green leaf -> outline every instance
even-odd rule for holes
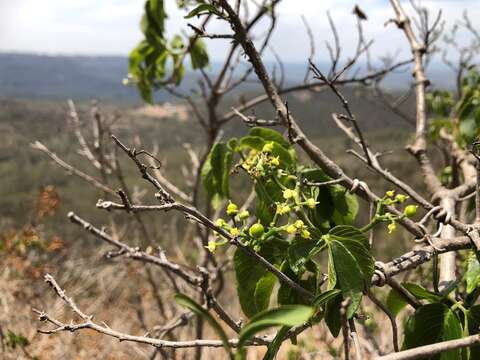
[[[275,212],[275,202],[280,201],[283,199],[281,190],[273,181],[269,181],[265,183],[259,181],[255,183],[256,203],[256,211],[255,209],[256,216],[261,222],[262,224],[267,225],[271,222],[274,216]]]
[[[289,143],[282,135],[282,134],[272,129],[260,127],[255,127],[250,130],[249,135],[262,138],[263,140],[267,142],[272,141],[282,146],[286,149],[290,149],[290,145]]]
[[[277,308],[264,311],[251,318],[249,322],[242,329],[239,335],[239,347],[243,347],[247,341],[259,332],[274,326],[294,326],[301,325],[307,321],[313,314],[313,308],[302,305],[285,305]]]
[[[328,232],[332,225],[330,221],[334,212],[334,206],[332,197],[328,186],[324,186],[320,187],[310,187],[310,193],[305,196],[314,198],[317,203],[316,209],[308,209],[308,216],[315,226],[324,232]],[[312,182],[323,182],[331,180],[321,169],[306,169],[301,172],[301,177],[306,180]]]
[[[216,143],[212,148],[204,165],[201,172],[201,175],[204,186],[209,196],[212,198],[217,195],[221,198],[229,198],[229,180],[233,154],[229,147],[224,143]]]
[[[185,65],[184,67],[183,63],[181,63],[175,68],[173,76],[174,77],[175,85],[179,85],[183,79],[186,72]],[[177,62],[176,57],[174,60],[175,64]]]
[[[478,129],[477,124],[474,118],[466,118],[460,122],[459,131],[460,129],[460,134],[466,143],[470,143],[477,137],[478,133]]]
[[[319,252],[325,244],[324,241],[320,241],[320,244],[315,241],[302,239],[298,239],[289,246],[288,251],[288,259],[290,266],[294,273],[298,274],[305,271],[305,264],[310,260],[312,256]]]
[[[372,277],[374,272],[374,259],[368,248],[368,240],[362,232],[350,226],[341,225],[331,229],[329,233],[323,237],[327,244],[329,252],[328,274],[329,276],[329,289],[336,287],[341,289],[344,298],[351,298],[351,303],[347,310],[347,317],[351,318],[357,309],[360,303],[365,285],[370,283]]]
[[[409,349],[421,346],[449,340],[457,339],[462,337],[462,328],[459,320],[456,314],[445,305],[441,303],[435,303],[422,306],[416,310],[414,314],[407,320],[405,327],[405,336],[403,345],[403,349]],[[461,352],[460,348],[430,357],[427,359],[456,360],[460,359]]]
[[[309,216],[317,227],[323,230],[334,225],[352,225],[358,213],[358,204],[357,197],[349,192],[341,185],[336,184],[334,185],[317,187],[317,188],[312,187],[312,191],[315,199],[318,203],[315,211],[311,211]],[[308,181],[317,182],[323,182],[331,180],[321,169],[307,169],[302,171],[301,176]]]
[[[316,296],[313,302],[315,308],[319,308],[325,304],[329,301],[333,299],[339,294],[341,293],[341,289],[330,289]]]
[[[467,260],[467,269],[464,276],[466,283],[466,288],[467,294],[472,293],[478,286],[480,282],[480,265],[473,251],[469,256]]]
[[[402,283],[402,286],[406,288],[416,299],[421,300],[426,300],[432,303],[443,301],[444,297],[436,294],[415,283],[404,282],[406,283]]]
[[[203,68],[209,65],[209,57],[206,49],[205,42],[201,39],[200,38],[195,40],[190,50],[191,65],[194,70]]]
[[[329,231],[329,238],[335,239],[341,241],[351,240],[359,243],[367,249],[369,248],[369,243],[367,238],[364,233],[352,226],[344,225],[340,225],[333,228]]]
[[[217,15],[221,15],[218,11],[215,6],[208,4],[201,4],[192,10],[183,18],[188,19],[189,19],[196,16],[199,16],[212,13]]]
[[[276,277],[272,273],[268,272],[258,281],[255,288],[254,295],[255,304],[257,311],[260,311],[268,308],[272,291],[276,281]]]
[[[269,292],[269,282],[263,277],[267,277],[269,273],[264,266],[250,256],[244,253],[241,249],[236,249],[234,256],[234,266],[236,278],[237,293],[242,310],[246,316],[250,317],[265,309],[264,306],[268,305],[272,291]],[[273,239],[263,244],[259,254],[272,263],[276,264],[276,258],[286,251],[285,246],[282,242]],[[261,284],[257,286],[260,281]]]
[[[337,275],[335,269],[335,265],[332,251],[328,251],[328,290],[332,289],[336,287],[338,282],[337,279]],[[327,248],[330,249],[330,247]]]
[[[329,231],[328,238],[342,242],[355,258],[364,276],[365,282],[369,285],[375,270],[375,261],[369,250],[370,245],[366,236],[359,230],[351,226],[343,225],[335,227]]]
[[[245,136],[240,139],[240,146],[244,148],[251,148],[256,150],[261,151],[265,143],[264,139],[260,137],[254,136]]]
[[[350,319],[354,314],[360,304],[365,283],[363,275],[357,261],[350,251],[345,246],[342,242],[336,241],[329,242],[329,253],[331,254],[330,258],[333,259],[333,266],[337,280],[337,284],[341,290],[344,298],[350,298],[351,302],[347,310],[347,318]],[[329,277],[331,274],[329,268]]]
[[[256,304],[260,302],[255,300],[255,293],[257,284],[267,273],[264,267],[251,257],[247,255],[241,250],[237,249],[234,255],[234,265],[236,276],[237,288],[237,292],[242,310],[248,317],[250,317],[263,310],[258,308]]]
[[[268,347],[268,349],[266,353],[263,358],[263,360],[274,360],[276,355],[282,344],[286,335],[291,328],[291,326],[283,326],[277,333],[275,337]]]
[[[223,329],[220,325],[210,314],[210,313],[192,299],[187,296],[183,294],[176,294],[175,299],[178,304],[183,306],[189,309],[193,312],[199,316],[203,317],[215,331],[222,341],[223,345],[225,349],[233,360],[233,357],[227,336]]]
[[[387,296],[386,303],[387,308],[392,312],[394,316],[397,316],[400,312],[408,303],[403,297],[399,295],[399,294],[395,289],[391,289],[388,294]]]
[[[307,305],[305,299],[289,286],[285,284],[281,283],[278,289],[277,302],[282,305],[299,304],[303,304]],[[289,264],[288,261],[284,261],[279,270],[306,290],[315,291],[316,283],[314,275],[310,276],[307,280],[302,280],[300,274],[298,275],[294,273]]]
[[[164,0],[147,0],[145,4],[145,12],[142,21],[141,27],[143,32],[150,43],[161,43],[164,38],[165,24],[166,14],[164,8]]]
[[[349,225],[353,224],[358,212],[359,207],[357,197],[346,190],[343,186],[339,185],[334,185],[330,187],[330,191],[334,207],[333,219],[337,225],[345,224]]]
[[[469,335],[479,334],[480,322],[480,305],[474,305],[469,309],[467,314],[468,320],[468,329]],[[475,359],[480,359],[480,345],[476,345],[478,346],[470,347],[470,359],[474,360]]]
[[[340,331],[341,327],[341,320],[340,309],[342,301],[343,300],[341,295],[338,295],[328,301],[327,302],[325,308],[325,321],[333,337],[337,337]]]

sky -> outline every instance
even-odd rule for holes
[[[139,26],[144,0],[0,0],[0,52],[22,52],[48,54],[85,55],[126,55],[142,37]],[[388,0],[283,0],[278,8],[278,27],[272,39],[272,48],[285,61],[294,62],[305,61],[309,54],[309,41],[301,18],[303,14],[311,27],[315,38],[317,58],[327,59],[325,41],[331,41],[332,37],[325,12],[329,11],[338,28],[342,45],[346,56],[353,51],[356,43],[355,19],[351,11],[356,3],[368,14],[368,20],[364,23],[366,37],[375,41],[372,49],[373,55],[382,56],[387,54],[401,56],[409,56],[405,49],[406,41],[404,35],[392,25],[385,27],[384,23],[394,16]],[[480,30],[480,11],[479,0],[425,0],[420,3],[435,12],[442,8],[447,32],[466,8],[475,26]],[[187,20],[183,19],[184,14],[176,9],[175,0],[165,0],[168,14],[167,33],[173,34],[186,29]],[[211,58],[215,61],[223,58],[228,47],[228,40],[208,40],[208,46]],[[224,25],[214,22],[209,31],[227,33],[229,29]],[[260,35],[266,28],[266,23],[260,23],[255,30]],[[407,0],[403,1],[408,12],[412,10]],[[267,51],[266,58],[273,59],[272,51]],[[460,40],[467,40],[463,34]]]

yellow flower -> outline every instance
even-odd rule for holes
[[[207,246],[206,247],[212,254],[215,253],[215,252],[217,248],[217,243],[214,241],[209,241]]]
[[[391,197],[393,197],[395,195],[395,191],[394,190],[390,190],[386,192],[386,196]]]
[[[294,226],[296,225],[290,225],[286,228],[286,232],[289,234],[294,234],[297,230],[298,229]]]
[[[262,149],[262,152],[271,153],[273,150],[273,142],[271,142],[266,144],[265,144]]]
[[[308,230],[304,229],[303,231],[302,229],[301,236],[305,239],[311,239],[311,234]]]
[[[279,166],[280,162],[279,160],[279,156],[271,158],[270,163],[271,165],[275,166]]]
[[[251,165],[249,163],[245,162],[242,163],[242,168],[246,170],[247,171],[249,171],[251,169]]]
[[[291,210],[290,206],[283,204],[277,204],[277,208],[276,211],[279,215],[283,215],[289,213]]]
[[[283,197],[286,199],[294,198],[296,195],[296,190],[286,189],[283,192]]]
[[[240,233],[239,229],[236,227],[234,227],[230,229],[230,233],[233,237],[237,237]]]
[[[390,222],[392,223],[388,224],[387,229],[388,227],[388,233],[390,234],[396,230],[396,226],[397,227],[395,222]]]
[[[312,209],[314,209],[318,203],[312,198],[310,198],[306,200],[306,206]]]
[[[294,224],[294,226],[298,229],[302,229],[304,226],[304,222],[301,220],[297,220]]]

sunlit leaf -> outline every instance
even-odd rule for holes
[[[241,347],[250,339],[259,332],[274,326],[294,326],[301,325],[307,321],[313,314],[313,308],[302,305],[285,305],[280,307],[262,312],[251,318],[249,322],[242,329],[239,336],[239,347]]]

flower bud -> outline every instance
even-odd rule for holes
[[[238,206],[235,204],[231,202],[230,202],[227,207],[226,211],[227,215],[232,216],[236,215],[238,212]]]
[[[415,216],[417,211],[417,206],[415,205],[408,205],[404,210],[404,215],[409,218]]]
[[[254,238],[259,238],[263,235],[265,230],[263,225],[259,223],[256,223],[251,226],[249,230],[249,235]]]
[[[247,219],[250,215],[248,210],[245,210],[241,211],[238,215],[241,220],[243,220]]]
[[[314,198],[308,198],[306,201],[306,206],[311,209],[314,209],[316,207],[317,203]]]

